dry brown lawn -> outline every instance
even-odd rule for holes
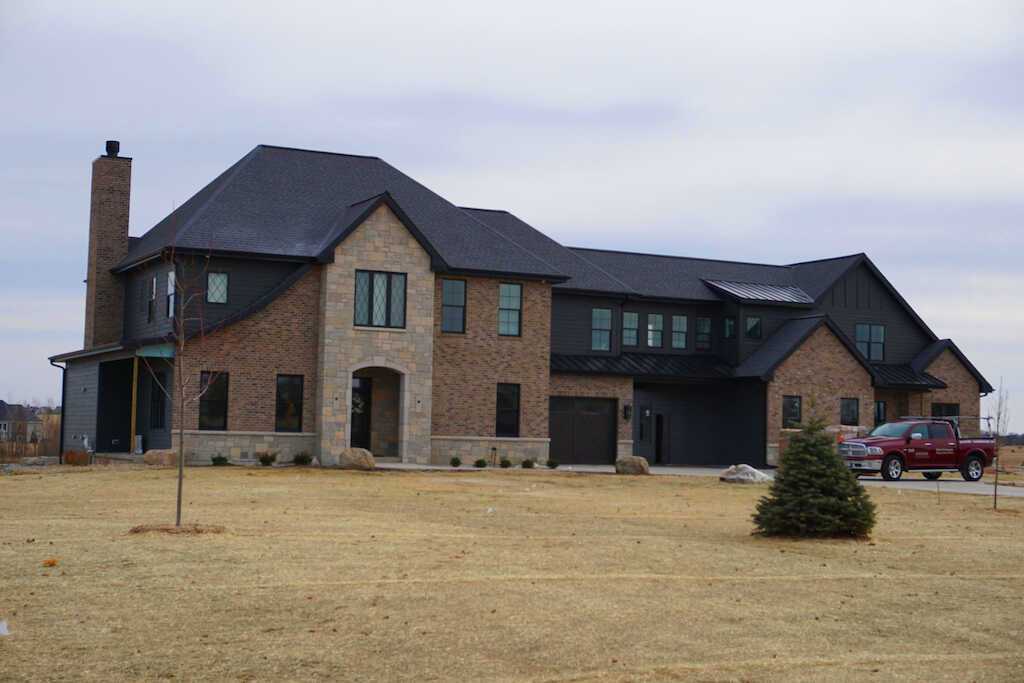
[[[881,517],[872,541],[785,541],[751,537],[749,516],[764,487],[738,487],[694,477],[627,477],[520,471],[445,473],[351,473],[321,470],[216,468],[188,469],[186,522],[225,527],[221,534],[128,533],[134,526],[172,522],[174,477],[172,469],[95,468],[0,477],[0,618],[8,622],[11,636],[0,638],[0,679],[127,680],[167,678],[229,680],[734,680],[1023,680],[1024,669],[1024,499],[1005,499],[1002,513],[991,512],[989,498],[871,489]]]

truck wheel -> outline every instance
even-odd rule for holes
[[[982,478],[984,471],[984,464],[982,459],[977,456],[970,456],[965,462],[962,468],[961,473],[964,480],[971,482],[977,481]]]
[[[883,461],[881,473],[883,478],[888,481],[896,481],[900,479],[903,473],[903,462],[898,456],[890,455]]]
[[[939,479],[943,474],[940,472],[926,472],[922,474],[926,479],[934,481]]]

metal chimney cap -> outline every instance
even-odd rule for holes
[[[106,155],[109,157],[117,157],[119,152],[120,142],[116,140],[107,140],[105,145],[106,151]]]

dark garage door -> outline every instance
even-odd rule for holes
[[[617,401],[613,399],[550,397],[550,456],[562,464],[614,464],[616,449],[616,413]]]

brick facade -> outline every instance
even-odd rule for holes
[[[131,169],[131,158],[102,156],[93,161],[89,233],[84,343],[86,349],[118,342],[122,337],[124,297],[123,284],[109,271],[127,255]]]
[[[789,395],[802,396],[802,415],[804,423],[813,417],[821,417],[830,429],[854,434],[872,427],[874,391],[870,374],[826,326],[821,326],[776,369],[767,389],[767,459],[769,464],[776,464],[778,456],[784,450],[791,432],[782,428],[782,409],[783,397]],[[859,398],[859,427],[840,427],[840,398]]]
[[[922,415],[931,415],[931,403],[954,403],[959,405],[959,414],[965,416],[981,416],[980,386],[977,380],[948,348],[940,354],[929,366],[926,371],[947,384],[947,388],[934,390],[926,396]],[[979,428],[979,422],[975,420],[962,420],[961,428],[965,434],[976,434]]]

